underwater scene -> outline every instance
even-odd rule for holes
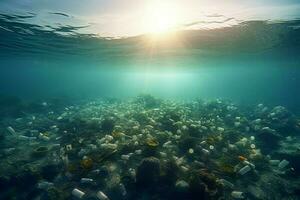
[[[300,200],[300,2],[296,0],[266,0],[262,1],[238,0],[125,0],[1,0],[0,5],[0,200],[214,200]]]

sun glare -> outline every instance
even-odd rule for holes
[[[146,32],[154,34],[160,34],[175,30],[178,25],[179,19],[179,15],[178,8],[173,4],[169,2],[156,1],[152,1],[150,5],[148,5],[147,10],[145,14],[146,19],[145,22],[145,28]]]

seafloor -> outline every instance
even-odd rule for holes
[[[134,200],[168,200],[245,199],[289,200],[300,199],[300,120],[283,106],[272,106],[260,104],[255,106],[239,105],[224,100],[179,102],[158,99],[148,95],[142,95],[129,100],[103,99],[75,103],[59,100],[51,100],[34,103],[24,103],[15,98],[2,98],[0,102],[1,115],[0,124],[0,199],[58,200],[63,199]]]

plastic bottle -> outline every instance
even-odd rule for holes
[[[232,191],[231,196],[236,199],[244,199],[243,192],[239,191]]]
[[[16,133],[14,129],[10,126],[8,126],[7,129],[8,130],[10,134],[15,135]]]
[[[41,181],[43,182],[39,182],[37,185],[38,188],[41,189],[47,190],[48,189],[54,185],[53,183],[45,181]]]
[[[277,167],[280,162],[280,160],[269,160],[269,163],[274,166],[275,165],[276,166],[277,164]]]
[[[78,198],[81,199],[85,194],[85,193],[76,188],[74,190],[73,188],[72,194],[73,196]]]
[[[233,184],[230,182],[224,179],[219,179],[219,180],[224,186],[229,188],[232,189],[234,188],[234,184]]]
[[[93,183],[94,180],[90,178],[81,178],[80,183],[86,184],[87,183]]]
[[[279,168],[282,169],[286,167],[288,164],[289,166],[289,161],[288,161],[284,159],[284,160],[281,161],[278,165]]]
[[[245,174],[251,170],[251,167],[248,165],[245,166],[238,171],[238,172],[240,175],[244,175]]]
[[[105,195],[102,191],[98,191],[96,195],[99,200],[109,200],[109,199],[106,194]]]

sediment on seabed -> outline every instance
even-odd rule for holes
[[[298,199],[300,192],[299,184],[300,166],[300,119],[282,106],[271,107],[261,104],[253,106],[245,105],[237,105],[232,102],[223,100],[179,102],[159,99],[149,95],[142,95],[129,100],[103,99],[87,102],[65,104],[55,101],[41,102],[31,105],[30,110],[12,115],[8,109],[1,118],[0,157],[0,199],[88,199],[109,200],[133,199],[183,199],[187,200],[200,199]]]

